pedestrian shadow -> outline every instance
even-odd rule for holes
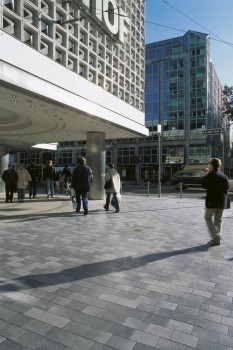
[[[112,273],[122,272],[142,267],[150,263],[181,255],[190,254],[203,253],[208,250],[208,245],[204,244],[188,248],[166,252],[154,253],[136,257],[132,257],[130,256],[111,260],[92,263],[85,264],[75,267],[68,268],[57,272],[37,274],[33,274],[17,277],[8,283],[0,282],[0,291],[4,292],[11,291],[16,291],[60,285],[64,283],[70,283],[82,280],[88,278],[111,274]]]

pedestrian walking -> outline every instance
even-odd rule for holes
[[[207,190],[206,197],[206,203],[205,215],[205,219],[210,235],[212,239],[209,243],[210,246],[215,246],[220,245],[222,221],[223,210],[227,208],[227,192],[229,188],[229,182],[227,176],[220,171],[221,164],[221,160],[217,158],[212,158],[209,163],[209,167],[206,171],[206,175],[202,183],[202,187]]]
[[[18,177],[18,176],[17,172],[13,169],[13,165],[12,164],[8,164],[8,169],[3,172],[2,177],[3,182],[4,180],[5,185],[5,189],[6,197],[5,202],[12,202],[13,200],[14,193],[16,192]]]
[[[76,212],[80,212],[81,206],[81,199],[82,201],[83,208],[84,212],[84,216],[88,214],[88,192],[90,192],[91,188],[91,184],[93,180],[93,174],[91,168],[86,165],[86,160],[83,156],[79,159],[79,163],[74,169],[71,182],[71,186],[75,191],[77,205]]]
[[[46,185],[47,197],[48,199],[50,195],[51,199],[54,195],[54,184],[56,173],[55,167],[53,166],[53,162],[51,159],[47,161],[47,164],[45,168],[44,169],[44,177],[46,181]]]
[[[36,198],[37,192],[37,184],[39,173],[39,168],[36,166],[35,161],[36,160],[31,160],[30,164],[27,168],[28,171],[30,175],[32,180],[29,185],[29,198],[31,199],[33,195],[33,198]]]
[[[31,180],[31,177],[29,173],[24,167],[24,163],[20,163],[18,170],[17,169],[18,179],[17,185],[18,191],[18,200],[19,202],[23,202],[25,198],[25,191]]]
[[[104,208],[107,212],[109,209],[110,201],[111,197],[111,193],[113,196],[114,204],[115,210],[116,208],[115,213],[119,213],[120,211],[119,195],[120,193],[120,176],[116,170],[114,164],[109,162],[108,167],[105,176],[105,181],[106,198],[106,205],[105,203]],[[107,183],[111,185],[107,186],[109,185],[106,186]],[[108,188],[106,188],[106,187],[110,187]]]

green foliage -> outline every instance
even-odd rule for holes
[[[233,86],[231,86],[225,85],[223,91],[222,90],[223,96],[223,108],[222,112],[224,116],[228,117],[228,119],[233,121]]]

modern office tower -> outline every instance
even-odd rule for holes
[[[87,141],[87,155],[89,163],[98,176],[95,181],[96,191],[102,187],[103,173],[105,165],[105,140],[123,138],[147,136],[149,131],[145,128],[144,101],[144,1],[111,0],[0,0],[0,92],[1,96],[0,113],[0,132],[1,156],[6,155],[11,150],[25,150],[33,144],[61,142]]]
[[[162,128],[161,141],[161,159],[163,171],[168,176],[182,165],[190,164],[205,163],[213,156],[224,158],[223,145],[229,145],[229,132],[227,133],[227,121],[222,121],[221,109],[222,103],[222,87],[210,57],[210,40],[209,35],[193,31],[189,31],[183,36],[153,43],[146,45],[146,67],[145,98],[146,124],[150,130],[150,140],[156,149],[155,159],[151,163],[158,164],[157,124],[161,124]],[[142,158],[141,162],[145,165]]]

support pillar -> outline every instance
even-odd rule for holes
[[[104,199],[105,191],[104,192],[105,174],[105,133],[101,132],[87,132],[87,165],[92,169],[94,178],[90,194],[90,199],[99,200]]]

